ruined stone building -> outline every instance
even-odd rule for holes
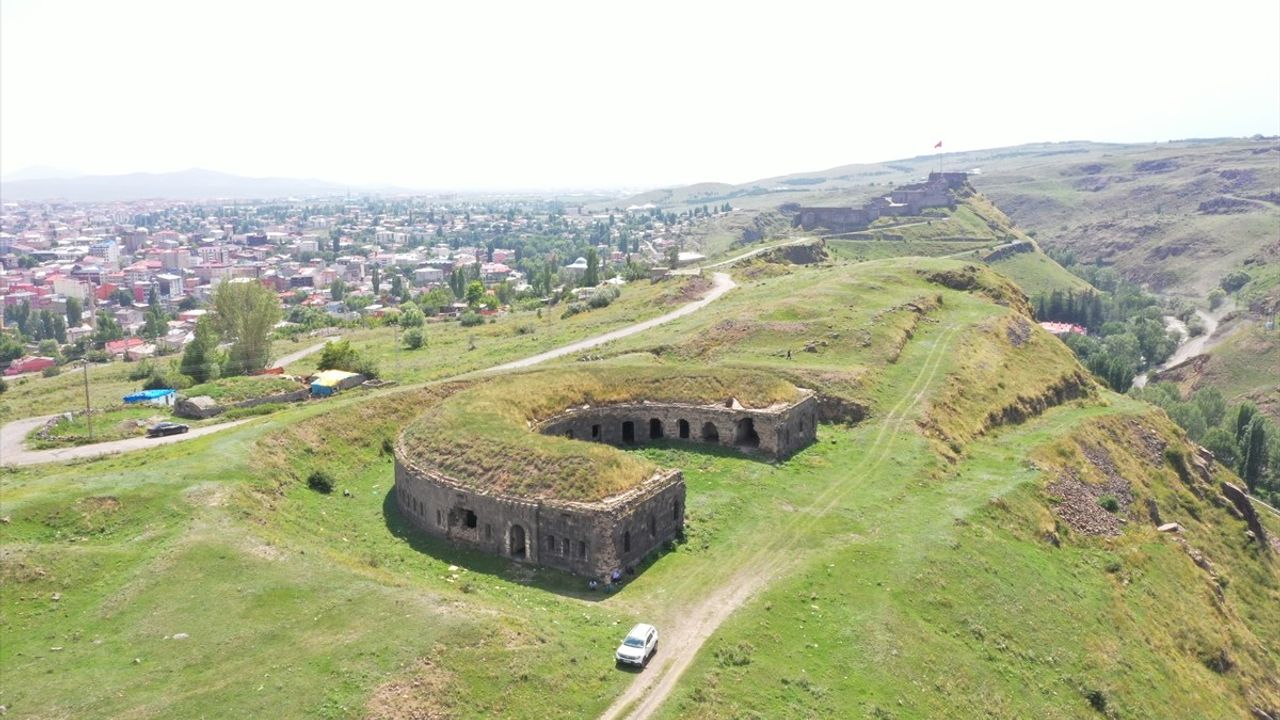
[[[924,209],[940,207],[953,207],[955,203],[954,191],[962,189],[968,182],[966,173],[947,173],[931,172],[925,182],[897,187],[886,197],[876,198],[859,207],[801,207],[796,211],[795,224],[806,230],[821,228],[838,233],[862,230],[881,217],[888,216],[908,216],[919,215]]]
[[[402,515],[425,534],[521,562],[551,567],[587,577],[607,577],[613,570],[634,567],[649,553],[681,534],[684,522],[686,487],[680,469],[662,469],[625,491],[591,502],[525,497],[500,493],[466,484],[432,467],[431,458],[415,455],[400,442],[395,452],[395,498]],[[805,390],[796,402],[763,409],[744,408],[735,401],[717,405],[703,405],[645,402],[572,408],[536,423],[530,430],[541,434],[620,446],[637,445],[660,439],[735,448],[770,458],[782,458],[815,441],[818,405],[812,392]]]

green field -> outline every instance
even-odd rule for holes
[[[1166,456],[1188,451],[1177,431],[1150,407],[1090,386],[1059,392],[1082,377],[1071,352],[1032,324],[1019,288],[978,264],[919,258],[852,263],[838,255],[813,266],[749,264],[736,271],[739,287],[698,313],[591,351],[594,363],[612,375],[644,377],[691,368],[760,373],[821,392],[866,419],[820,427],[818,442],[779,464],[665,443],[629,452],[636,461],[683,468],[688,488],[686,537],[613,595],[589,592],[580,579],[466,551],[414,534],[395,509],[389,444],[411,420],[506,379],[411,385],[526,354],[597,331],[557,319],[530,337],[515,332],[519,317],[484,326],[469,357],[461,329],[429,330],[427,350],[400,351],[386,329],[355,336],[402,385],[289,408],[218,434],[118,457],[5,471],[0,492],[0,669],[0,701],[12,717],[580,718],[600,715],[637,677],[613,667],[612,650],[633,621],[655,621],[665,635],[652,675],[685,644],[706,635],[660,717],[1098,717],[1202,717],[1246,717],[1250,707],[1280,707],[1280,561],[1244,541],[1243,523],[1212,503],[1205,484],[1180,480]],[[1106,482],[1112,464],[1131,489],[1120,534],[1101,538],[1070,530],[1052,510],[1061,502],[1046,485],[1074,472],[1088,483]],[[670,308],[660,284],[642,307],[613,306],[581,317],[614,326]],[[1212,577],[1174,537],[1153,530],[1145,500],[1185,528],[1180,538],[1214,569]],[[338,491],[325,496],[307,489],[304,477],[318,467],[332,472]],[[584,365],[566,357],[567,374]]]

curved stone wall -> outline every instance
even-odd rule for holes
[[[660,439],[707,443],[780,458],[785,457],[812,443],[816,438],[818,402],[811,392],[794,404],[766,409],[750,409],[739,406],[638,403],[576,408],[544,420],[534,427],[540,433],[623,446],[637,445]]]
[[[627,570],[664,543],[679,536],[684,526],[686,486],[680,469],[660,471],[636,487],[598,502],[573,502],[497,495],[466,485],[409,457],[398,444],[395,453],[395,496],[400,512],[414,527],[428,535],[518,561],[553,567],[587,577],[607,578],[613,570]],[[811,391],[803,391],[803,398],[794,403],[763,409],[747,409],[734,402],[724,405],[701,405],[638,403],[574,408],[534,425],[535,432],[623,446],[640,444],[661,438],[719,445],[780,459],[815,441],[819,404]]]
[[[395,466],[395,496],[402,516],[423,533],[517,561],[553,567],[587,577],[607,578],[614,569],[626,570],[662,544],[679,536],[683,527],[685,507],[685,484],[680,470],[662,471],[630,491],[593,503],[567,503],[490,495],[464,486],[442,474],[412,464],[397,448]]]

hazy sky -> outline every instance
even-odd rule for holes
[[[386,2],[111,0],[0,0],[0,173],[39,164],[96,173],[207,168],[242,174],[311,177],[354,183],[393,183],[416,187],[502,187],[641,186],[709,180],[741,182],[765,176],[929,153],[936,140],[954,151],[1047,140],[1141,141],[1280,133],[1280,2],[1270,0],[1196,2],[800,2]]]

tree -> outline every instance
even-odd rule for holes
[[[104,347],[107,342],[122,339],[124,335],[122,328],[112,315],[105,310],[99,310],[96,321],[96,328],[93,337],[95,346],[99,348]]]
[[[191,377],[197,383],[204,383],[218,378],[221,372],[222,358],[217,346],[219,342],[218,332],[211,316],[206,315],[197,320],[193,340],[186,345],[180,366],[180,372]]]
[[[422,347],[425,343],[424,333],[420,327],[410,327],[403,335],[403,342],[408,349],[417,349]]]
[[[1237,466],[1239,455],[1239,447],[1233,433],[1225,428],[1215,427],[1205,435],[1203,445],[1213,453],[1216,460],[1224,466],[1232,468]]]
[[[478,280],[473,280],[466,287],[465,294],[466,300],[469,306],[474,308],[478,305],[484,296],[485,290],[483,283]]]
[[[340,340],[327,343],[322,350],[317,367],[321,370],[337,369],[351,371],[358,364],[359,355],[347,340]]]
[[[401,306],[401,313],[398,320],[398,324],[404,328],[421,328],[425,322],[425,315],[414,303],[410,302]]]
[[[372,269],[371,280],[372,289],[375,296],[377,296],[380,292],[381,279],[379,267],[375,265]]]
[[[593,247],[588,249],[586,257],[587,267],[583,276],[583,285],[586,287],[595,287],[600,283],[599,270],[599,257],[596,249]]]
[[[281,319],[282,311],[279,302],[274,293],[258,282],[222,282],[215,291],[212,300],[213,312],[218,329],[223,340],[232,342],[226,365],[226,375],[241,375],[264,368],[269,360],[270,348],[269,336],[275,324]]]
[[[1244,440],[1241,444],[1240,475],[1251,491],[1257,488],[1267,462],[1267,449],[1265,419],[1262,415],[1255,415],[1251,421]]]
[[[69,327],[79,327],[83,322],[83,307],[79,299],[72,297],[68,297],[66,301],[65,314],[67,323]]]
[[[346,284],[342,279],[338,278],[333,281],[330,286],[330,296],[333,301],[341,301],[345,295],[346,289]]]

